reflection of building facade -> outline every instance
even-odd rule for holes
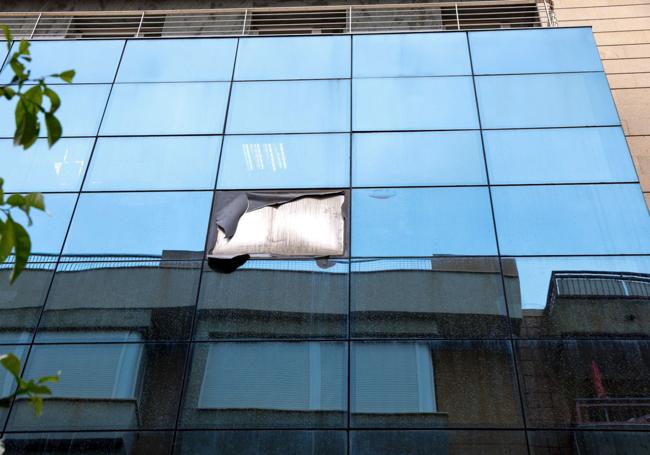
[[[34,254],[22,278],[11,288],[0,281],[0,352],[12,351],[24,361],[27,378],[63,371],[38,421],[24,399],[0,411],[0,431],[11,453],[194,453],[344,455],[504,453],[647,453],[650,406],[650,301],[650,220],[592,32],[587,28],[558,28],[551,2],[499,2],[348,5],[339,1],[296,9],[241,8],[193,11],[0,15],[17,33],[33,38],[34,61],[77,68],[75,84],[61,86],[64,138],[50,151],[42,139],[33,150],[16,156],[0,121],[0,168],[12,170],[5,192],[44,191],[52,217],[36,213],[32,234]],[[12,391],[11,378],[0,374],[0,394]],[[245,232],[233,249],[226,232]],[[337,253],[324,259],[316,252],[325,246]]]

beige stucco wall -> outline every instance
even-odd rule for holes
[[[646,199],[650,207],[650,3],[646,0],[555,0],[555,12],[560,26],[588,25],[592,27],[595,38],[612,91]]]

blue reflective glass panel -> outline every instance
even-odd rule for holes
[[[309,79],[328,78],[350,78],[350,38],[341,36],[321,36],[319,37],[284,37],[262,38],[246,38],[240,40],[235,71],[235,80]]]
[[[493,187],[492,191],[497,229],[502,253],[510,255],[553,254],[619,254],[650,253],[650,217],[638,184],[609,184],[602,185]]]
[[[30,43],[30,51],[32,59],[29,66],[33,77],[40,77],[69,70],[75,70],[74,83],[113,83],[124,44],[122,40],[87,40],[79,41],[67,40],[65,41],[34,41]],[[5,68],[0,75],[0,80],[5,83],[9,82],[14,74],[10,68]],[[62,83],[61,79],[47,78],[51,82]]]
[[[232,92],[227,124],[227,133],[321,132],[340,132],[349,130],[349,110],[350,82],[341,80],[328,80],[324,81],[257,82],[234,83]]]
[[[384,189],[354,190],[352,198],[352,252],[354,256],[428,256],[434,254],[480,255],[491,255],[496,253],[493,225],[488,192],[486,188],[413,188],[409,189]]]
[[[229,83],[214,83],[185,83],[169,84],[159,83],[137,84],[119,84],[114,86],[107,108],[101,131],[103,135],[186,134],[221,134],[228,96]]]
[[[485,147],[491,182],[495,184],[528,183],[631,182],[638,180],[627,146],[623,130],[618,127],[605,127],[601,128],[574,128],[527,130],[498,130],[484,132]]]
[[[212,193],[208,192],[157,192],[153,193],[90,193],[81,195],[64,249],[64,254],[75,255],[148,255],[159,256],[167,254],[183,257],[184,251],[203,251]]]
[[[312,134],[308,135],[230,136],[225,138],[218,181],[218,188],[297,188],[320,187],[343,187],[349,185],[349,134]]]
[[[426,132],[424,133],[389,133],[357,134],[353,135],[353,185],[358,186],[436,185],[459,184],[486,184],[485,169],[480,132]]]
[[[96,136],[110,89],[110,85],[62,85],[55,88],[61,100],[61,106],[56,115],[62,125],[63,136]],[[13,137],[15,124],[15,101],[0,103],[0,135],[4,137]],[[47,137],[47,132],[43,126],[40,131],[40,137]],[[49,108],[49,103],[45,100],[44,107]]]
[[[396,130],[451,129],[478,129],[473,83],[471,77],[436,77],[434,78],[415,78],[355,79],[353,93],[353,129],[359,131]]]
[[[357,35],[353,37],[354,67],[354,77],[392,77],[415,76],[471,75],[466,33],[433,33],[426,34]]]
[[[28,226],[28,219],[20,212],[13,213],[14,219],[22,224],[30,235],[31,243],[31,259],[40,261],[53,259],[51,258],[38,258],[37,254],[43,254],[47,256],[59,254],[66,234],[77,196],[76,194],[46,194],[44,196],[46,211],[33,210],[29,212],[33,222],[32,226]]]
[[[602,65],[591,30],[591,28],[555,28],[532,30],[511,30],[470,32],[469,36],[474,70],[474,74],[499,74],[561,72],[602,71]]]
[[[134,82],[229,81],[232,74],[236,45],[236,39],[166,39],[162,40],[128,40],[117,77],[117,82]]]
[[[84,185],[84,190],[134,190],[157,189],[213,189],[217,169],[221,137],[187,136],[189,137],[158,137],[100,138],[96,145]]]
[[[39,191],[76,191],[80,188],[94,139],[76,139],[62,138],[50,149],[45,139],[39,139],[27,150],[15,147],[10,139],[0,140],[0,168],[12,171],[3,175],[4,181],[4,191],[26,192]]]
[[[483,128],[525,128],[567,126],[603,126],[620,124],[605,75],[601,73],[582,73],[580,74],[557,74],[510,76],[483,76],[475,78],[480,111]]]

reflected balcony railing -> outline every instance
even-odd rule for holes
[[[151,38],[238,36],[259,35],[348,34],[357,33],[433,31],[545,27],[557,26],[552,0],[478,0],[474,1],[337,6],[164,10],[126,11],[98,11],[0,13],[0,23],[8,25],[16,38],[30,39]]]
[[[560,298],[565,299],[639,299],[646,300],[650,299],[650,274],[619,272],[604,272],[594,271],[574,272],[556,271],[552,273],[549,287],[548,302],[551,309]]]
[[[576,415],[576,423],[583,426],[614,425],[628,426],[633,425],[650,425],[650,397],[630,398],[616,398],[604,397],[602,398],[578,398],[575,403]]]

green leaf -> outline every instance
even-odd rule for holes
[[[42,107],[43,91],[41,85],[36,85],[27,90],[23,95],[27,101],[27,105],[29,109],[35,112],[39,110],[43,110]]]
[[[14,144],[17,146],[21,146],[25,149],[27,149],[37,140],[40,128],[37,118],[37,112],[33,111],[29,109],[26,102],[21,98],[17,104],[15,113],[16,125],[16,129],[14,135]]]
[[[13,194],[7,199],[6,203],[10,205],[12,207],[17,207],[21,208],[25,206],[26,204],[26,200],[24,196],[20,194]]]
[[[29,42],[25,40],[21,40],[20,43],[18,52],[21,54],[25,55],[29,55],[30,51],[29,50],[30,44]]]
[[[46,86],[45,87],[44,85],[43,90],[44,95],[48,97],[50,101],[50,107],[49,112],[52,113],[56,112],[60,106],[60,99],[57,93],[53,91],[53,90]]]
[[[13,221],[9,215],[6,222],[0,222],[0,262],[4,262],[11,253],[14,247],[15,243],[15,232],[14,225]]]
[[[18,53],[14,54],[9,62],[9,64],[13,71],[16,77],[19,81],[23,81],[27,79],[29,75],[25,71],[25,66],[18,59]]]
[[[75,70],[66,70],[68,71],[61,72],[58,76],[59,78],[68,83],[72,83],[74,77],[76,73]]]
[[[45,123],[48,135],[48,146],[51,147],[59,140],[62,134],[62,127],[58,119],[50,112],[47,112],[44,114],[45,118]]]
[[[32,394],[47,395],[51,395],[51,391],[49,387],[42,385],[33,384],[28,387],[28,392]]]
[[[12,284],[24,270],[31,252],[31,241],[29,235],[21,224],[13,222],[15,231],[15,255],[16,257],[14,267],[10,276],[10,283]]]
[[[20,379],[20,375],[21,371],[20,361],[17,356],[16,357],[13,353],[10,353],[0,356],[0,363],[16,380]]]
[[[25,196],[25,204],[28,206],[38,210],[45,211],[45,207],[43,195],[40,193],[30,193]]]
[[[0,87],[0,95],[5,97],[8,100],[10,100],[15,96],[16,92],[10,87],[6,86],[4,87]]]
[[[0,180],[0,205],[4,205],[5,204],[4,197],[4,191],[3,189],[4,181],[1,177]]]
[[[32,396],[34,397],[30,397],[30,399],[32,403],[34,408],[34,412],[36,416],[40,416],[42,414],[43,404],[43,400],[42,398],[37,396]]]
[[[2,24],[1,26],[0,24],[0,28],[2,28],[6,42],[8,50],[12,49],[11,48],[12,37],[10,29],[7,25]]]
[[[47,376],[41,377],[38,381],[39,384],[45,383],[46,382],[59,383],[60,379],[58,375],[54,375],[56,376]]]

